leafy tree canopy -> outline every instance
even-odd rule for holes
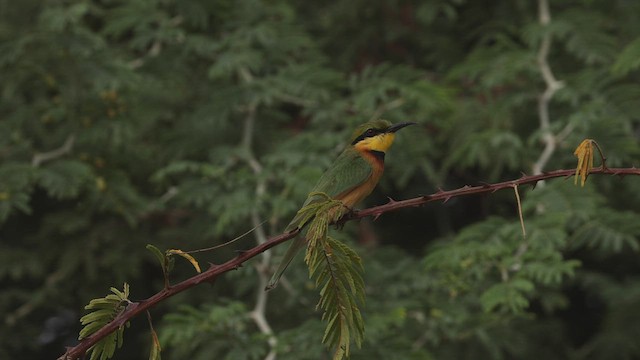
[[[640,1],[528,1],[404,0],[302,2],[282,0],[54,0],[0,1],[0,291],[0,358],[52,358],[77,341],[84,305],[114,288],[112,298],[143,299],[163,288],[164,280],[157,260],[144,246],[186,250],[216,246],[267,221],[252,234],[213,252],[193,254],[202,264],[222,262],[285,228],[322,172],[330,165],[357,124],[375,118],[419,122],[411,131],[399,133],[382,180],[365,204],[383,204],[387,197],[405,198],[463,186],[518,178],[521,172],[575,167],[574,148],[585,138],[594,138],[606,154],[608,166],[637,166],[640,98]],[[455,198],[448,202],[386,214],[375,222],[348,223],[342,231],[331,231],[331,245],[354,247],[362,259],[366,304],[361,308],[365,329],[361,349],[351,348],[351,359],[541,359],[603,359],[640,357],[640,268],[637,261],[640,231],[640,182],[638,178],[597,177],[580,187],[558,179],[519,192],[527,237],[523,239],[514,192],[501,191],[489,196]],[[218,280],[214,286],[203,285],[171,299],[151,312],[165,359],[263,359],[272,352],[280,359],[331,358],[332,351],[321,344],[325,327],[315,306],[319,296],[300,256],[292,263],[284,285],[264,296],[258,283],[281,254],[281,247]],[[149,354],[148,324],[137,318],[124,333],[118,359],[139,359]],[[176,260],[170,277],[179,280],[195,273],[189,262]]]

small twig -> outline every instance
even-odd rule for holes
[[[515,271],[519,270],[521,266],[520,258],[525,254],[528,248],[528,241],[526,235],[526,230],[523,217],[522,206],[518,188],[518,184],[513,186],[517,202],[519,219],[520,221],[523,236],[523,240],[521,244],[514,255],[514,259],[518,261],[511,266],[510,270]]]
[[[607,158],[604,155],[598,143],[594,140],[592,140],[592,142],[596,147],[601,157],[601,165],[603,169],[607,169],[606,162]]]
[[[522,208],[520,197],[518,189],[518,185],[514,185],[513,187],[515,194],[515,195],[517,202],[518,211],[523,237],[523,239],[526,239],[526,231],[523,217]]]
[[[51,151],[43,153],[36,153],[33,157],[31,162],[32,166],[36,167],[40,166],[44,162],[50,161],[63,156],[69,153],[73,148],[75,140],[75,135],[72,134],[67,137],[64,143],[61,147]]]
[[[155,332],[154,329],[152,321],[152,317],[151,316],[150,311],[147,310],[146,313],[147,318],[149,326],[152,332]]]
[[[152,318],[149,310],[147,310],[146,313],[148,322],[152,336],[152,337],[154,344],[152,345],[152,349],[154,349],[156,345],[157,347],[158,354],[161,350],[161,347],[160,342],[158,338],[157,333],[154,328],[152,321]]]
[[[520,245],[516,251],[514,255],[514,259],[516,260],[509,270],[513,271],[517,271],[520,270],[522,266],[522,262],[520,260],[523,255],[527,252],[529,245],[528,241],[525,238],[524,240]]]
[[[259,227],[261,227],[265,222],[266,224],[266,219],[249,230],[233,239],[224,243],[214,246],[207,248],[200,249],[188,251],[184,251],[184,253],[190,254],[215,250],[231,244],[241,239],[254,231]]]
[[[13,326],[17,321],[26,316],[36,309],[36,306],[48,300],[48,296],[31,296],[28,301],[27,301],[5,316],[5,324],[8,326]],[[59,268],[58,270],[50,274],[46,279],[43,287],[39,290],[45,294],[56,288],[59,282],[65,279],[66,272]]]
[[[161,204],[162,204],[167,202],[178,194],[179,192],[178,188],[176,186],[172,186],[156,201]]]
[[[149,57],[157,57],[161,53],[163,44],[160,40],[156,39],[151,46],[147,52],[140,57],[133,60],[128,63],[129,67],[134,70],[143,66]],[[184,20],[182,16],[176,16],[168,21],[168,24],[173,27],[179,26]],[[176,40],[181,41],[183,37],[178,36]]]

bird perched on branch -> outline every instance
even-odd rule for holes
[[[326,201],[326,196],[336,200],[340,200],[345,207],[350,209],[370,194],[378,183],[384,169],[384,162],[385,154],[392,144],[397,131],[409,125],[416,124],[412,122],[404,122],[393,124],[385,120],[374,120],[362,124],[354,131],[349,144],[330,167],[320,178],[303,205],[302,209],[317,202]],[[276,271],[267,285],[266,290],[274,288],[285,270],[299,250],[305,245],[306,239],[301,236],[296,238],[290,246]],[[307,221],[303,212],[299,211],[286,228],[289,232],[303,227]]]

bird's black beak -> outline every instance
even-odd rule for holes
[[[387,129],[386,132],[389,133],[394,133],[399,130],[407,126],[417,124],[414,122],[399,122],[401,123],[394,124]]]

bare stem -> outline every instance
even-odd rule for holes
[[[524,239],[526,240],[526,230],[523,217],[521,200],[519,194],[518,185],[514,185],[513,188],[514,190],[517,203],[519,219],[520,221],[523,238]]]
[[[607,168],[606,163],[607,158],[604,155],[598,143],[594,140],[592,140],[592,142],[596,147],[600,155],[601,159],[601,164],[602,168],[606,169]]]

